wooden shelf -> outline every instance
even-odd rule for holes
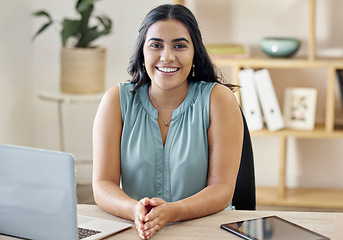
[[[281,69],[288,68],[332,68],[343,69],[343,59],[328,59],[321,58],[312,60],[305,58],[257,58],[237,59],[233,59],[227,58],[227,59],[215,57],[216,56],[211,56],[215,63],[219,66],[239,66],[240,68],[244,68],[248,67],[253,68],[283,68]]]
[[[185,5],[185,0],[173,0],[173,4],[178,4]]]
[[[256,192],[257,200],[257,205],[264,206],[272,206],[295,207],[323,208],[332,209],[343,209],[343,189],[316,189],[305,188],[287,189],[286,191],[285,198],[279,198],[278,193],[278,188],[257,187]]]
[[[257,131],[251,131],[251,136],[270,136],[285,137],[306,138],[314,139],[315,138],[321,139],[326,138],[326,139],[343,138],[343,129],[337,129],[333,131],[328,131],[326,130],[324,125],[316,125],[314,130],[310,131],[304,130],[299,130],[285,129],[277,131],[272,132],[265,128],[263,130]]]

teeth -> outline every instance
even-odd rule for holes
[[[177,68],[165,68],[157,67],[158,70],[164,72],[170,73],[171,72],[175,72],[179,69]]]

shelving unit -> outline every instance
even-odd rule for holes
[[[314,131],[303,131],[286,129],[274,132],[272,132],[267,129],[251,132],[251,136],[277,137],[279,141],[279,180],[277,188],[271,188],[257,187],[257,205],[300,207],[327,208],[336,208],[343,209],[343,189],[304,189],[300,188],[294,189],[287,189],[286,184],[287,138],[312,139],[343,139],[343,129],[339,129],[334,125],[335,115],[335,92],[336,70],[343,69],[343,59],[321,59],[316,58],[316,41],[315,34],[316,26],[315,22],[316,10],[316,0],[309,0],[309,18],[308,53],[306,58],[275,59],[267,58],[231,59],[218,59],[214,58],[214,60],[219,67],[231,67],[231,72],[234,83],[238,84],[238,72],[243,68],[292,69],[327,69],[326,109],[325,116],[325,124],[321,125],[316,125]],[[172,3],[185,4],[185,0],[174,0]],[[240,97],[238,92],[237,97],[239,101]]]

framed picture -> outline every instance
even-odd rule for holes
[[[315,122],[315,118],[317,95],[317,89],[311,88],[285,88],[284,109],[284,117],[285,127],[287,128],[303,130],[313,130]]]

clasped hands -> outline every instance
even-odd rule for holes
[[[168,207],[169,203],[160,198],[142,198],[137,204],[135,210],[135,225],[137,230],[139,234],[142,239],[148,239],[164,226],[170,222],[170,208]]]

